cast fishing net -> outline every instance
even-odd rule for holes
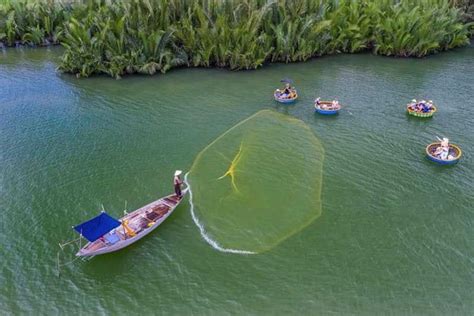
[[[270,249],[285,239],[303,229],[321,214],[321,192],[324,151],[321,144],[309,128],[300,120],[268,110],[259,112],[228,130],[209,145],[196,157],[187,180],[191,188],[193,218],[200,227],[203,237],[212,245],[220,250],[247,253],[257,253]]]

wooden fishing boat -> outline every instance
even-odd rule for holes
[[[442,144],[439,142],[429,144],[426,148],[426,154],[428,159],[439,164],[445,165],[449,165],[456,164],[460,159],[462,155],[462,151],[458,146],[453,144],[449,144],[449,150],[448,159],[442,159],[436,156],[435,155],[436,149]]]
[[[437,110],[436,106],[434,105],[433,104],[429,112],[416,111],[412,106],[411,104],[407,104],[407,113],[412,116],[423,118],[427,118],[432,117]]]
[[[275,90],[274,95],[275,101],[279,102],[280,103],[287,104],[295,102],[298,97],[298,95],[296,89],[292,91],[294,91],[294,92],[293,96],[291,98],[283,97],[282,91],[280,89],[276,89],[278,90]]]
[[[339,104],[338,103],[335,107],[332,103],[332,101],[319,101],[319,105],[315,103],[314,108],[315,106],[315,112],[316,112],[323,115],[333,115],[338,114],[339,110],[341,109],[341,105]]]
[[[88,221],[73,227],[78,233],[89,241],[86,245],[77,252],[76,256],[85,257],[98,255],[117,251],[139,240],[151,232],[167,219],[181,202],[188,189],[188,187],[182,191],[182,198],[174,194],[166,196],[127,214],[118,220],[108,215],[105,211],[96,217]]]

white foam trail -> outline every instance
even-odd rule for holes
[[[245,255],[256,254],[256,252],[249,251],[245,250],[232,249],[228,248],[224,248],[221,246],[207,234],[205,229],[202,223],[200,223],[194,212],[193,196],[192,191],[187,179],[189,173],[185,173],[184,182],[187,186],[189,193],[189,197],[190,211],[194,222],[199,229],[202,237],[207,243],[215,249],[222,252],[229,253]]]

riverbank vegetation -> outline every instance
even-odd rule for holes
[[[452,5],[460,9],[461,11],[462,21],[466,23],[474,21],[474,1],[472,0],[451,0]]]
[[[28,46],[58,44],[62,34],[63,26],[70,16],[70,8],[59,2],[28,1],[22,0],[17,1],[13,0],[0,0],[0,43],[7,46],[30,45]]]
[[[65,48],[59,70],[83,77],[103,73],[119,79],[123,74],[165,72],[174,67],[224,67],[232,69],[255,69],[267,62],[289,62],[304,61],[312,57],[338,53],[353,53],[368,51],[385,56],[419,57],[468,44],[472,24],[463,22],[467,16],[449,0],[380,0],[376,1],[364,0],[357,1],[345,0],[195,0],[130,0],[126,1],[94,0],[64,3],[52,1],[28,0],[0,0],[0,41],[9,46],[22,44],[43,45],[60,42]]]

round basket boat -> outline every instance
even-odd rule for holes
[[[287,104],[295,102],[298,97],[297,91],[295,89],[294,92],[294,96],[291,98],[283,97],[281,90],[277,89],[276,91],[275,89],[274,95],[275,101],[279,102],[280,103]]]
[[[426,154],[428,159],[439,164],[445,165],[449,165],[456,164],[460,159],[462,155],[462,151],[458,146],[453,144],[449,144],[449,155],[453,157],[451,159],[447,159],[445,160],[435,156],[434,154],[436,150],[441,144],[440,142],[430,143],[426,148]]]
[[[341,109],[341,105],[334,106],[332,105],[332,101],[320,101],[320,103],[319,105],[315,104],[315,112],[316,112],[323,115],[333,115],[338,114],[339,110]],[[321,105],[324,105],[324,107],[321,107]]]
[[[426,118],[432,117],[437,110],[436,106],[432,105],[432,106],[429,112],[427,112],[417,111],[412,108],[410,104],[408,104],[407,107],[407,111],[409,115],[417,117]]]

